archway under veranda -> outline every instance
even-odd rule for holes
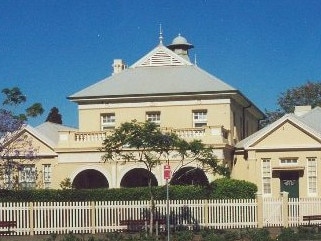
[[[96,170],[92,169],[86,169],[88,170],[81,171],[81,172],[77,174],[72,183],[72,187],[76,189],[89,189],[104,188],[108,188],[109,186],[108,180],[106,178],[102,173]]]
[[[173,176],[170,182],[171,185],[196,185],[205,186],[209,184],[208,180],[203,170],[199,168],[191,167],[184,167],[177,171]]]
[[[149,175],[150,177],[151,175],[151,182],[152,186],[158,186],[158,184],[157,180],[154,175],[154,174],[143,168],[134,168],[126,173],[123,177],[120,184],[121,187],[143,187],[148,186]]]

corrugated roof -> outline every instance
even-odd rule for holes
[[[321,108],[319,107],[315,107],[310,111],[303,115],[299,117],[304,123],[312,128],[316,131],[320,133],[321,135]]]
[[[70,96],[69,99],[75,99],[115,96],[149,95],[162,94],[190,93],[201,92],[210,92],[235,91],[236,89],[192,64],[166,47],[161,44],[155,48],[135,63],[129,68],[119,73],[115,74],[92,85]]]
[[[64,130],[77,131],[78,129],[62,125],[54,123],[49,122],[45,122],[33,128],[38,133],[43,137],[40,139],[44,140],[44,139],[50,142],[50,146],[55,147],[57,144],[59,140],[59,131]]]
[[[130,68],[103,80],[70,96],[69,99],[74,99],[86,97],[123,96],[138,95],[172,94],[179,93],[211,92],[236,91],[236,89],[197,67],[193,65],[185,65],[181,66],[144,67],[134,68]]]

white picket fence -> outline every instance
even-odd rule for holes
[[[115,231],[119,231],[127,227],[119,225],[121,220],[126,220],[149,219],[149,201],[100,201],[98,202],[55,202],[13,203],[0,203],[0,221],[8,221],[13,220],[17,221],[17,226],[14,235],[28,235],[49,234],[54,233],[61,234],[73,232],[74,233],[99,233]],[[276,198],[263,198],[263,204],[261,208],[257,199],[219,200],[170,200],[169,205],[170,209],[169,211],[171,228],[183,225],[192,228],[209,228],[220,229],[243,228],[252,228],[259,227],[261,222],[265,227],[282,226],[297,226],[303,224],[302,216],[310,214],[321,214],[321,198],[290,199]],[[166,219],[166,201],[156,201],[155,210],[155,219]],[[257,220],[261,211],[263,220]]]
[[[263,226],[268,227],[284,226],[295,227],[307,224],[307,222],[303,220],[303,216],[308,215],[317,215],[317,214],[321,215],[321,198],[291,198],[287,199],[277,198],[264,198],[263,207],[264,214],[263,217],[264,221]],[[311,221],[312,224],[320,224],[320,221]]]

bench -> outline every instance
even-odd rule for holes
[[[139,232],[144,230],[147,231],[147,229],[150,224],[150,220],[146,219],[142,219],[140,220],[121,220],[120,223],[121,226],[127,226],[127,227],[126,231],[133,232]],[[164,225],[166,224],[166,220],[164,219],[155,219],[153,223],[158,231],[159,225]]]
[[[7,228],[7,230],[0,230],[0,235],[11,234],[13,232],[14,232],[16,231],[10,230],[10,228],[15,227],[17,226],[17,222],[15,221],[0,221],[0,228]]]
[[[308,226],[311,226],[311,221],[320,220],[321,220],[321,215],[307,215],[303,216],[303,221],[308,221]],[[321,225],[321,223],[319,224],[312,224],[316,226],[317,226]]]

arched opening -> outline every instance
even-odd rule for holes
[[[152,186],[157,186],[158,184],[157,180],[154,175],[145,169],[141,168],[134,168],[126,173],[122,179],[120,185],[122,187],[141,187],[148,186],[149,175],[151,178],[151,182]]]
[[[85,170],[77,174],[77,175],[74,179],[72,185],[73,188],[80,189],[87,189],[104,188],[108,188],[109,186],[109,184],[105,176],[100,172],[96,170],[92,169],[87,169],[89,170]]]
[[[170,182],[171,185],[196,185],[205,186],[209,184],[208,180],[203,170],[199,168],[189,167],[184,167],[177,171],[173,176],[171,181]]]

